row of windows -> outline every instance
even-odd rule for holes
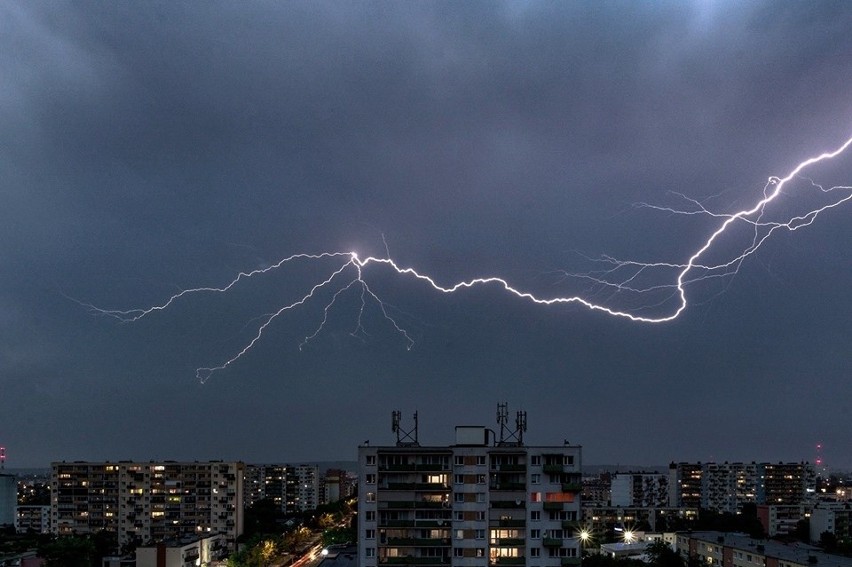
[[[470,483],[474,479],[476,484],[485,484],[487,481],[487,476],[484,474],[468,475],[456,474],[454,477],[454,484],[461,484]],[[374,473],[366,473],[365,478],[366,484],[376,484],[377,475]],[[541,473],[532,473],[530,477],[531,484],[541,484]],[[548,475],[549,482],[554,483],[562,482],[559,475]],[[440,478],[435,481],[437,483],[443,482]],[[466,479],[467,476],[476,478],[472,478]],[[427,479],[429,483],[433,479]]]
[[[485,557],[486,548],[461,548],[457,547],[453,549],[453,557],[459,558],[468,556],[479,557]],[[491,551],[494,558],[501,557],[523,557],[517,548],[493,548]],[[576,548],[560,548],[558,549],[549,549],[548,552],[549,557],[577,557],[577,552]],[[536,558],[541,557],[541,549],[536,547],[528,548],[529,557]],[[365,549],[365,556],[371,558],[376,556],[376,548],[368,545]],[[428,550],[435,552],[437,557],[440,550]]]
[[[472,463],[466,463],[466,459],[471,459],[476,466],[486,466],[486,456],[482,455],[475,456],[475,462],[472,457],[467,457],[460,455],[454,456],[454,463],[457,467]],[[513,455],[500,455],[492,457],[492,464],[518,464],[518,457]],[[407,456],[401,455],[387,455],[388,464],[407,464]],[[426,455],[422,457],[424,463],[443,464],[446,458],[442,456],[432,456]],[[564,465],[574,465],[574,455],[563,455],[561,460]],[[376,466],[376,455],[366,455],[365,465],[369,466]],[[530,462],[531,466],[540,466],[542,463],[540,455],[530,456]]]

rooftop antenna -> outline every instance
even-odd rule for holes
[[[500,434],[498,446],[523,446],[523,433],[527,430],[526,411],[517,411],[515,423],[515,429],[513,430],[507,425],[508,421],[508,403],[498,403],[497,416],[497,421],[500,426]]]
[[[416,411],[413,413],[414,425],[413,429],[407,430],[403,429],[400,425],[401,419],[401,412],[395,409],[392,413],[392,430],[397,436],[396,446],[401,447],[415,447],[419,446],[418,437],[418,415]]]

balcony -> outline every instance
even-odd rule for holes
[[[490,470],[493,472],[515,472],[526,473],[526,464],[499,464],[497,465],[492,465]]]
[[[512,509],[522,509],[526,507],[526,502],[523,500],[512,500],[504,501],[496,500],[490,502],[491,508]]]
[[[417,483],[411,482],[392,482],[394,483],[389,483],[379,488],[390,490],[410,491],[415,489]]]
[[[438,509],[448,506],[443,502],[437,501],[381,501],[380,503],[386,505],[379,507],[383,509],[413,509],[417,508],[428,509]]]
[[[525,565],[525,557],[497,557],[496,560],[491,564],[494,565],[502,566],[505,565]]]
[[[378,525],[384,527],[414,527],[415,525],[414,520],[383,520],[379,519]]]
[[[387,557],[379,560],[379,564],[398,565],[450,565],[450,557]]]
[[[525,545],[525,539],[521,538],[501,538],[497,540],[497,545],[501,547],[516,547]]]
[[[449,486],[444,483],[415,483],[415,490],[420,491],[445,491],[449,490]]]
[[[451,545],[449,538],[388,538],[386,546],[389,547],[424,547],[447,546]]]
[[[490,490],[511,491],[526,491],[526,484],[523,482],[498,482],[490,485]]]
[[[543,506],[544,510],[549,511],[562,511],[564,508],[564,502],[544,502]]]
[[[562,483],[562,491],[569,493],[578,493],[582,491],[582,485],[579,483]]]
[[[544,547],[554,548],[558,548],[563,546],[563,540],[558,538],[543,538],[542,543]]]
[[[547,474],[562,474],[564,471],[564,466],[561,464],[545,464],[542,468],[543,472]]]
[[[562,557],[561,559],[561,563],[562,567],[577,566],[581,565],[581,557]]]
[[[498,522],[498,527],[526,527],[526,519],[499,519]]]
[[[420,463],[415,466],[415,471],[444,471],[449,470],[449,465],[442,463]]]
[[[395,471],[412,472],[417,470],[415,464],[389,464],[385,465],[380,465],[378,469],[380,471]]]

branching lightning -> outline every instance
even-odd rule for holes
[[[327,276],[313,285],[300,298],[256,319],[259,323],[251,340],[231,358],[216,366],[197,368],[197,377],[203,383],[214,373],[227,368],[249,352],[278,318],[315,298],[322,289],[334,291],[323,309],[323,317],[314,330],[301,340],[300,349],[323,332],[332,310],[343,295],[352,290],[358,290],[360,303],[351,335],[365,337],[364,315],[369,306],[375,306],[381,315],[405,340],[408,350],[414,345],[414,340],[388,310],[388,306],[370,286],[366,278],[366,269],[383,267],[392,273],[421,282],[434,292],[448,294],[485,286],[495,287],[516,298],[538,305],[577,304],[594,311],[640,323],[658,324],[676,320],[688,306],[687,289],[692,284],[714,278],[729,278],[736,274],[744,261],[755,253],[778,230],[794,231],[810,225],[823,213],[852,200],[852,186],[840,185],[825,187],[802,175],[804,170],[818,163],[833,159],[847,150],[852,144],[852,137],[838,148],[803,161],[783,177],[770,177],[762,191],[762,198],[749,208],[730,213],[713,211],[697,200],[676,193],[689,204],[688,210],[642,203],[637,206],[674,214],[706,217],[720,222],[699,247],[682,262],[644,262],[604,256],[596,260],[604,268],[596,272],[580,273],[563,272],[564,276],[590,282],[597,289],[640,297],[662,292],[662,299],[629,309],[619,308],[578,295],[544,297],[518,288],[505,279],[495,276],[479,277],[447,285],[411,267],[401,265],[391,257],[383,235],[386,257],[362,256],[355,252],[325,252],[314,254],[293,254],[263,269],[241,272],[223,287],[200,287],[182,290],[158,305],[142,309],[118,310],[102,309],[85,303],[92,311],[126,322],[133,322],[168,308],[187,295],[203,293],[226,293],[243,281],[275,271],[295,262],[332,262],[333,266]],[[809,188],[828,198],[828,202],[772,220],[769,210],[787,190],[792,181],[803,179],[808,182]],[[722,260],[708,261],[711,250],[717,255],[720,238],[741,226],[747,228],[750,238]],[[650,275],[659,278],[659,273],[671,278],[666,282],[645,283]],[[653,316],[645,314],[673,302],[665,313]]]

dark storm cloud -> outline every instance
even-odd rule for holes
[[[383,439],[388,410],[419,408],[425,422],[491,420],[494,402],[506,400],[529,411],[532,441],[557,442],[566,436],[587,446],[587,460],[653,463],[686,458],[806,459],[818,438],[848,467],[848,433],[839,425],[849,413],[849,300],[841,293],[850,279],[848,210],[842,209],[766,247],[718,297],[701,297],[683,319],[662,327],[637,326],[576,310],[547,310],[516,304],[492,292],[440,299],[376,273],[376,286],[406,313],[418,341],[413,351],[375,320],[366,343],[348,337],[354,315],[341,314],[326,333],[301,354],[295,347],[320,319],[317,305],[283,320],[250,357],[202,387],[193,383],[194,368],[223,360],[240,348],[245,322],[294,292],[303,272],[290,272],[231,299],[200,298],[133,326],[91,317],[63,294],[108,307],[151,305],[181,287],[224,282],[238,270],[268,265],[284,254],[329,249],[383,252],[382,232],[395,256],[446,281],[483,273],[507,275],[524,286],[550,291],[549,270],[572,269],[582,254],[679,261],[706,235],[707,225],[631,209],[632,202],[669,202],[668,190],[712,200],[722,211],[751,202],[769,175],[785,174],[791,165],[850,136],[851,9],[837,3],[223,3],[17,3],[0,7],[0,199],[0,379],[5,401],[17,410],[0,416],[0,439],[24,465],[64,458],[241,458],[249,460],[346,457],[363,438]],[[447,442],[452,429],[424,428],[433,442]],[[622,438],[640,425],[645,437]]]

